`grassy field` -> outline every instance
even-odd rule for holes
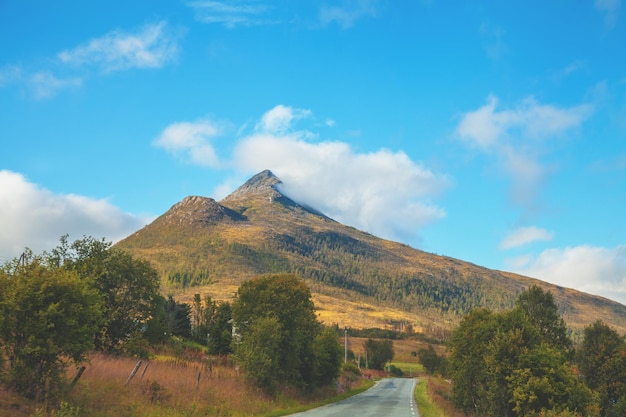
[[[369,381],[360,380],[352,382],[341,380],[342,389],[319,392],[316,396],[304,397],[294,392],[286,392],[274,398],[268,398],[259,391],[246,386],[237,367],[226,358],[189,358],[183,359],[163,354],[140,364],[134,377],[129,380],[129,376],[138,363],[137,359],[93,354],[82,376],[65,401],[77,412],[66,417],[167,417],[226,416],[235,417],[284,415],[323,404],[368,388]],[[53,415],[38,412],[36,405],[0,388],[0,417],[25,417]],[[68,371],[68,376],[73,377],[74,369]]]
[[[268,398],[259,391],[246,386],[238,368],[227,358],[207,358],[199,352],[185,352],[176,356],[167,350],[156,353],[151,360],[142,362],[133,378],[129,382],[129,376],[138,363],[138,359],[93,354],[80,380],[65,400],[80,413],[62,417],[169,417],[228,416],[233,417],[254,416],[275,417],[298,412],[334,401],[368,388],[372,383],[369,379],[350,382],[342,378],[340,385],[346,389],[321,392],[315,397],[305,398],[294,392],[287,392],[275,398]],[[434,378],[423,379],[420,375],[416,396],[423,417],[459,417],[446,401],[449,394],[449,384],[443,380]],[[414,339],[394,340],[395,360],[391,363],[405,372],[408,377],[424,374],[415,352],[429,345],[425,342]],[[0,417],[32,417],[36,415],[37,407],[9,392],[0,389]],[[362,354],[365,338],[348,338],[348,347],[357,354]],[[73,377],[76,371],[72,369],[67,372],[69,378]],[[379,374],[370,372],[369,376],[374,377]]]
[[[411,324],[415,331],[423,331],[425,327],[432,327],[432,323],[426,322],[417,314],[390,307],[372,304],[371,300],[364,297],[360,299],[340,289],[333,289],[334,295],[325,294],[316,291],[316,287],[312,286],[311,290],[318,320],[327,325],[338,324],[340,328],[353,328],[357,329],[370,328],[386,328],[392,323],[402,322]],[[202,299],[206,294],[216,301],[227,301],[232,302],[238,289],[238,284],[226,282],[218,282],[213,284],[187,289],[169,289],[179,302],[191,303],[195,293],[201,294]],[[327,293],[330,289],[324,289]]]

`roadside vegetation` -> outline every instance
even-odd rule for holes
[[[161,296],[159,274],[145,261],[139,260],[103,241],[88,237],[71,243],[63,236],[59,245],[50,252],[35,254],[27,250],[20,258],[4,264],[0,270],[0,416],[170,416],[212,415],[247,416],[291,410],[361,389],[366,385],[357,366],[342,368],[344,349],[340,343],[338,329],[323,326],[316,317],[310,291],[301,279],[291,274],[268,275],[253,279],[241,285],[234,302],[216,302],[207,296],[194,295],[192,304]],[[371,360],[385,363],[375,352],[370,352]],[[387,344],[372,340],[370,345]]]
[[[521,293],[511,310],[476,309],[466,314],[446,342],[416,336],[408,326],[405,333],[387,329],[340,329],[337,325],[324,326],[319,320],[309,287],[295,274],[262,275],[242,283],[232,301],[214,300],[208,295],[194,294],[188,303],[162,294],[160,277],[147,261],[138,259],[106,242],[87,237],[71,243],[64,236],[56,248],[38,255],[27,250],[19,259],[5,263],[0,269],[0,415],[8,417],[43,417],[278,416],[296,412],[350,395],[371,386],[371,381],[386,376],[421,377],[415,393],[421,414],[426,417],[498,416],[511,417],[621,417],[626,415],[626,339],[600,320],[585,328],[579,343],[574,343],[551,294],[534,285]]]

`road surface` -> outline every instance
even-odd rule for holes
[[[367,391],[342,401],[304,412],[292,415],[291,417],[346,417],[350,416],[365,417],[419,417],[413,394],[417,380],[402,378],[382,379],[373,387]]]

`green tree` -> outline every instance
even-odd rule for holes
[[[203,320],[203,312],[204,308],[202,302],[201,295],[197,293],[194,296],[193,301],[191,307],[191,317],[192,335],[195,340],[199,342],[206,341],[206,328],[205,324]]]
[[[125,341],[132,335],[139,335],[144,324],[151,318],[159,293],[160,279],[155,269],[146,261],[136,259],[128,253],[118,250],[110,249],[104,265],[104,272],[95,277],[95,285],[103,299],[105,323],[102,331],[95,340],[97,348],[107,351],[119,351]]]
[[[585,381],[590,388],[599,394],[601,415],[609,417],[626,415],[626,342],[617,332],[601,321],[597,321],[584,329],[583,341],[577,353],[580,370]]]
[[[145,325],[143,333],[144,337],[149,343],[153,344],[164,343],[167,339],[167,326],[166,309],[167,301],[163,296],[159,295],[155,300],[151,314]]]
[[[364,347],[367,357],[368,367],[372,369],[384,369],[386,363],[392,360],[394,356],[393,343],[391,340],[381,340],[369,339],[364,342]]]
[[[166,330],[168,336],[178,336],[186,338],[191,338],[191,306],[185,303],[179,303],[175,301],[172,295],[169,295],[165,306]]]
[[[533,285],[520,294],[516,302],[515,309],[522,312],[537,329],[542,337],[543,341],[569,355],[573,352],[572,342],[567,333],[567,328],[563,319],[560,315],[553,296],[551,292],[542,290],[539,286]]]
[[[53,267],[74,271],[83,279],[92,281],[103,301],[104,322],[95,340],[96,348],[105,351],[124,352],[124,343],[132,337],[137,337],[146,323],[151,318],[159,296],[160,279],[156,270],[146,261],[136,259],[128,253],[111,247],[111,243],[91,237],[85,237],[70,244],[66,236],[62,236],[59,245],[48,254],[45,254],[47,264]]]
[[[585,414],[594,404],[594,399],[589,390],[579,382],[569,361],[571,344],[566,338],[566,333],[551,296],[535,286],[522,294],[513,310],[495,314],[487,310],[476,310],[465,316],[453,334],[450,344],[451,353],[450,364],[453,383],[453,400],[456,406],[468,414],[499,417],[534,416],[552,410]]]
[[[498,324],[496,316],[488,309],[476,309],[465,316],[453,333],[450,342],[450,370],[453,383],[453,401],[456,407],[465,412],[471,414],[480,415],[481,410],[484,406],[488,376],[485,371],[486,367],[484,354],[497,329]]]
[[[274,395],[281,380],[281,340],[282,330],[281,325],[276,317],[266,316],[262,316],[257,319],[246,328],[246,334],[236,352],[236,360],[246,371],[245,375],[248,382],[264,391],[267,395]]]
[[[232,311],[237,333],[241,336],[242,344],[246,339],[252,325],[261,318],[275,318],[280,328],[278,350],[279,363],[278,372],[278,379],[281,383],[292,384],[302,389],[315,387],[315,364],[313,346],[316,337],[322,328],[316,317],[310,291],[302,280],[295,275],[287,274],[279,274],[260,277],[243,283],[239,289]]]
[[[42,400],[56,394],[62,385],[64,368],[69,364],[78,364],[83,361],[87,351],[93,348],[94,336],[102,319],[101,300],[91,281],[82,279],[74,272],[56,268],[50,268],[41,257],[36,257],[21,265],[14,262],[12,272],[6,265],[0,273],[0,343],[10,361],[10,368],[8,372],[8,382],[17,391],[31,398]]]
[[[562,351],[543,343],[523,352],[518,365],[507,378],[508,386],[512,394],[513,410],[520,416],[529,416],[538,415],[543,411],[549,410],[562,411],[573,411],[584,415],[593,404],[594,400],[591,390],[578,379],[565,359]]]
[[[343,359],[343,348],[340,343],[336,331],[332,328],[326,326],[316,337],[314,341],[313,349],[315,361],[315,373],[314,377],[317,386],[323,386],[328,385],[334,381],[339,375],[340,369]]]
[[[232,332],[232,311],[230,303],[226,302],[223,302],[216,306],[215,312],[208,327],[208,341],[207,345],[210,353],[225,355],[231,352]]]
[[[432,345],[428,345],[428,348],[422,348],[418,350],[417,354],[420,362],[426,370],[428,374],[432,375],[438,372],[442,375],[446,373],[445,366],[445,357],[438,355],[434,349]]]

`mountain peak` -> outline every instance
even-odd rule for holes
[[[252,177],[229,195],[222,200],[224,202],[246,199],[257,197],[270,199],[284,197],[282,193],[275,187],[283,182],[269,170],[265,170]]]
[[[243,220],[244,217],[233,211],[218,204],[214,199],[205,197],[195,196],[189,196],[173,206],[169,211],[162,216],[164,222],[172,224],[213,224],[227,219],[235,221]]]

